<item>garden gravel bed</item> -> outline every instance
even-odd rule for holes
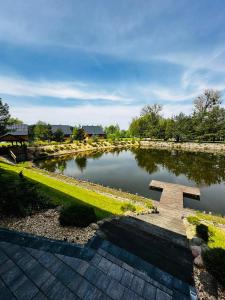
[[[36,235],[53,239],[64,240],[71,242],[74,242],[78,244],[86,244],[89,239],[93,237],[96,231],[92,227],[91,225],[85,228],[70,227],[66,226],[61,226],[58,219],[59,217],[59,211],[56,209],[50,209],[44,212],[40,212],[24,218],[12,217],[2,217],[1,215],[0,222],[0,226],[6,228],[33,234]]]
[[[211,275],[203,268],[198,268],[194,266],[194,276],[195,286],[197,291],[198,297],[199,300],[225,300],[225,289],[214,279],[212,275]]]

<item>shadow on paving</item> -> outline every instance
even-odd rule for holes
[[[179,234],[142,221],[131,217],[122,217],[118,220],[113,220],[109,222],[105,222],[101,227],[101,229],[104,233],[109,241],[120,247],[125,249],[162,270],[173,275],[181,280],[190,284],[193,284],[193,279],[192,275],[193,271],[193,259],[190,250],[186,247],[173,242],[173,240],[178,238]],[[156,231],[161,231],[159,236]],[[163,231],[165,234],[165,239],[163,236]],[[171,236],[171,240],[169,240],[168,236]]]

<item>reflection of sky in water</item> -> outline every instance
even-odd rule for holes
[[[124,191],[128,191],[132,193],[136,193],[157,200],[160,198],[160,192],[149,190],[148,186],[152,179],[174,183],[182,184],[192,186],[196,186],[194,172],[198,172],[198,167],[192,171],[190,164],[183,159],[181,152],[177,158],[175,151],[169,157],[170,151],[164,160],[160,155],[166,153],[158,150],[158,155],[154,149],[154,153],[149,152],[143,152],[144,158],[141,152],[132,153],[131,151],[122,151],[119,153],[104,153],[99,157],[94,157],[90,154],[85,157],[78,157],[76,162],[76,157],[62,157],[55,160],[51,160],[40,162],[40,166],[50,170],[50,169],[64,163],[65,168],[56,168],[55,172],[63,172],[65,175],[98,183],[111,187],[120,188]],[[208,185],[204,184],[199,184],[201,191],[201,201],[184,198],[184,206],[209,211],[225,214],[225,195],[224,179],[221,183]],[[213,165],[212,158],[207,156],[207,154],[201,154],[201,159],[200,167],[205,162],[205,168],[211,168],[218,169],[218,165]],[[210,182],[210,172],[207,174],[203,173],[195,174],[198,181],[200,176],[207,175],[206,180]],[[197,154],[186,154],[187,158],[195,159],[198,164]],[[212,181],[214,182],[217,178],[213,175]],[[187,176],[194,178],[189,180]]]

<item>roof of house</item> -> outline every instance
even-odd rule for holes
[[[102,126],[82,126],[82,127],[87,134],[96,135],[102,135],[104,134],[104,130],[103,130]]]
[[[67,125],[51,125],[52,131],[54,134],[59,128],[63,133],[65,135],[71,135],[72,133],[73,128],[71,126]]]
[[[4,135],[8,135],[8,134],[16,136],[23,135],[23,136],[28,135],[28,125],[26,124],[13,124],[15,125],[11,125],[7,126],[7,133]]]

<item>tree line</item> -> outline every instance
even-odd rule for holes
[[[225,109],[221,106],[222,102],[222,97],[219,91],[211,89],[207,89],[193,101],[193,112],[188,115],[181,113],[170,118],[166,118],[161,115],[162,110],[162,106],[158,104],[148,105],[142,108],[140,115],[132,120],[128,129],[129,130],[121,130],[118,124],[116,125],[110,125],[104,128],[107,139],[117,140],[117,139],[134,137],[167,140],[172,140],[177,142],[188,141],[225,141]],[[64,138],[64,134],[61,129],[57,129],[53,134],[51,125],[41,121],[39,121],[34,125],[29,126],[29,135],[32,140],[52,141],[51,140],[61,142]],[[4,104],[0,97],[0,136],[7,132],[7,126],[14,124],[22,124],[22,121],[11,117],[9,113],[9,108],[7,104]],[[72,128],[72,134],[70,138],[73,140],[84,140],[86,136],[82,126],[76,126]]]
[[[225,137],[225,109],[221,107],[222,101],[222,97],[219,91],[211,89],[207,89],[193,101],[193,113],[186,115],[181,113],[170,118],[164,118],[161,114],[162,106],[158,104],[148,105],[143,108],[139,117],[134,118],[131,123],[129,129],[131,135],[142,138],[147,138],[167,140],[175,140],[176,142],[185,141],[224,141]]]

